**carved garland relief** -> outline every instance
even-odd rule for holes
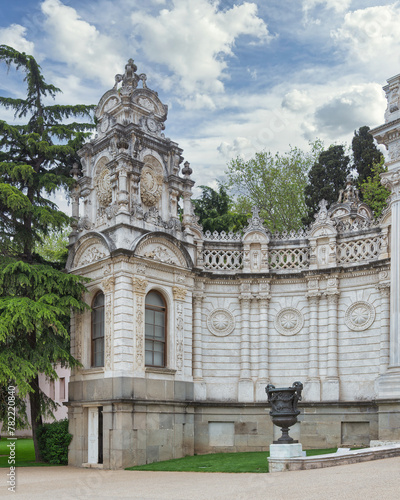
[[[136,298],[135,302],[136,332],[135,339],[136,357],[136,363],[139,368],[144,367],[144,297],[146,289],[148,283],[147,280],[137,277],[132,278],[133,289],[135,293]]]
[[[183,369],[184,347],[183,332],[184,328],[183,309],[183,305],[181,302],[177,302],[176,307],[176,362],[177,370],[180,371]]]

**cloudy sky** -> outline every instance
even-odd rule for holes
[[[382,123],[386,102],[382,88],[387,78],[400,73],[400,38],[399,33],[400,3],[369,0],[218,0],[20,0],[3,4],[0,22],[0,42],[34,55],[40,63],[47,80],[64,90],[59,100],[66,103],[97,103],[104,92],[114,85],[114,74],[122,72],[128,58],[133,57],[138,67],[138,73],[147,73],[147,85],[158,92],[163,102],[170,106],[165,135],[180,144],[193,169],[193,178],[200,184],[215,185],[215,179],[222,179],[227,162],[238,154],[248,158],[256,151],[267,150],[284,152],[291,146],[308,147],[308,141],[321,138],[327,146],[338,141],[350,144],[354,130],[364,125],[373,127]],[[23,96],[24,89],[21,75],[14,72],[7,74],[3,66],[0,70],[0,95]],[[0,108],[0,119],[11,119],[8,113]]]

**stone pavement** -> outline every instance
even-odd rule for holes
[[[7,492],[6,479],[7,469],[1,469],[0,498],[7,497],[30,500],[40,499],[63,500],[122,499],[149,500],[304,500],[398,500],[400,496],[400,457],[321,469],[268,474],[243,474],[155,472],[107,471],[66,467],[51,467],[17,468],[17,487],[16,493]]]

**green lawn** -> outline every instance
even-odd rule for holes
[[[18,438],[16,440],[16,449],[15,453],[16,463],[14,464],[9,464],[8,459],[10,455],[9,448],[6,446],[11,442],[5,438],[0,439],[0,468],[10,467],[10,465],[15,465],[18,467],[47,466],[51,466],[53,464],[41,463],[36,463],[35,460],[34,448],[32,439]]]
[[[239,452],[235,453],[220,453],[203,455],[187,456],[183,458],[137,466],[127,468],[126,470],[168,471],[187,472],[217,472],[240,473],[263,473],[268,472],[268,466],[267,457],[269,457],[269,452]],[[336,452],[337,448],[329,449],[307,450],[307,456]]]

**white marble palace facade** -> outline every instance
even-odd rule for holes
[[[80,150],[81,170],[76,169],[77,186],[72,195],[74,224],[67,271],[92,278],[86,300],[93,310],[73,317],[70,347],[83,366],[73,372],[69,383],[70,457],[71,465],[118,468],[202,452],[267,450],[276,432],[267,412],[265,385],[289,386],[296,380],[304,382],[301,422],[290,433],[300,438],[304,447],[327,447],[345,444],[368,444],[370,439],[400,440],[400,321],[399,298],[400,276],[400,75],[389,80],[385,90],[389,101],[384,124],[373,131],[374,136],[389,149],[388,171],[381,180],[392,190],[390,207],[378,221],[373,220],[370,208],[360,201],[350,179],[338,202],[328,209],[323,200],[314,224],[305,232],[270,235],[255,210],[243,234],[204,233],[194,217],[191,203],[192,171],[188,162],[182,163],[182,149],[163,134],[167,110],[155,91],[148,89],[145,74],[138,75],[131,59],[111,90],[105,93],[97,107],[97,136]],[[183,216],[178,214],[178,200],[183,200]]]

